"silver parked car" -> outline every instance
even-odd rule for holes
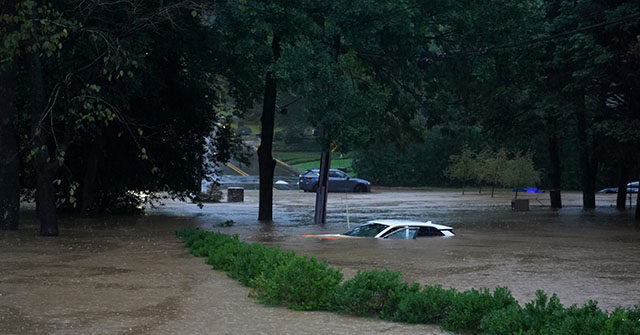
[[[626,192],[629,193],[638,193],[639,187],[640,182],[636,181],[627,184],[626,188]],[[600,193],[616,193],[618,192],[618,188],[616,187],[608,187],[597,192]]]
[[[362,179],[350,177],[347,173],[337,169],[330,169],[329,174],[328,187],[330,192],[371,192],[371,185],[369,181]],[[309,169],[300,175],[298,184],[300,189],[306,192],[314,192],[317,190],[319,177],[319,169]]]

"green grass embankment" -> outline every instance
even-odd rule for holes
[[[274,152],[274,157],[282,161],[301,172],[311,169],[319,168],[320,164],[320,152]],[[333,154],[331,161],[331,168],[342,168],[347,169],[352,177],[356,177],[352,169],[352,158],[344,157],[341,158],[339,154]]]

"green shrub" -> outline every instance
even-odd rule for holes
[[[335,294],[342,279],[341,271],[328,267],[327,262],[320,262],[314,258],[310,258],[304,257],[293,257],[276,267],[272,275],[262,274],[253,282],[255,287],[254,291],[260,302],[272,305],[287,305],[290,309],[301,310],[327,310],[330,306],[330,300]]]
[[[616,308],[605,322],[601,332],[602,335],[640,335],[640,306],[635,305],[632,309],[627,310],[620,308]]]
[[[537,291],[535,300],[526,304],[523,309],[518,305],[512,305],[504,309],[495,311],[485,318],[479,328],[486,334],[513,334],[522,331],[527,334],[537,334],[537,330],[543,329],[550,324],[557,323],[564,309],[556,295],[554,295],[549,299],[543,291]]]
[[[604,326],[609,320],[607,314],[598,308],[596,302],[590,301],[582,307],[572,306],[568,308],[563,307],[555,294],[549,300],[543,291],[537,291],[535,301],[526,304],[524,308],[517,306],[510,306],[506,309],[495,311],[485,318],[480,328],[484,334],[524,334],[591,335],[601,334]],[[618,334],[615,330],[609,334]],[[612,323],[612,329],[617,326]]]
[[[491,314],[484,318],[480,326],[481,334],[494,335],[521,334],[538,334],[535,332],[527,331],[523,331],[528,321],[522,308],[518,305],[511,305],[506,308],[494,311]]]
[[[480,325],[484,318],[493,311],[503,309],[512,305],[518,305],[507,288],[498,287],[494,290],[493,294],[487,289],[480,291],[473,289],[468,291],[460,292],[454,295],[450,310],[442,321],[442,327],[447,330],[456,331],[464,331],[473,333],[477,333]]]
[[[576,307],[575,305],[565,309],[560,322],[556,325],[550,325],[549,328],[553,329],[553,334],[582,335],[598,335],[603,327],[608,317],[607,314],[597,307],[597,303],[594,301],[590,301],[582,307]]]
[[[232,268],[233,264],[236,260],[237,256],[242,253],[243,249],[247,248],[248,245],[239,241],[235,235],[233,238],[221,238],[222,234],[213,233],[213,238],[209,239],[209,243],[208,256],[205,262],[213,267],[214,269],[229,272]]]
[[[192,254],[197,257],[206,257],[207,247],[205,240],[208,233],[204,231],[191,229],[186,229],[182,230],[176,231],[176,235],[184,239],[186,245],[189,249]]]
[[[375,270],[366,272],[359,272],[351,279],[345,282],[342,286],[339,295],[336,300],[336,310],[348,313],[352,313],[363,316],[376,316],[384,318],[392,318],[394,315],[403,292],[409,289],[407,283],[401,283],[401,273],[388,270],[380,271]]]
[[[445,290],[440,286],[425,286],[420,292],[418,284],[414,284],[406,291],[402,294],[393,318],[394,321],[399,321],[411,323],[439,323],[447,314],[451,307],[456,290],[452,289]]]
[[[294,252],[285,253],[279,249],[273,248],[269,248],[257,243],[249,245],[244,244],[237,252],[233,261],[230,265],[228,271],[231,277],[238,280],[245,285],[251,287],[255,287],[254,280],[261,276],[268,278],[272,277],[277,267],[286,263],[297,257]]]

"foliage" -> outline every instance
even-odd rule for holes
[[[479,179],[491,185],[499,185],[501,181],[502,174],[507,165],[508,161],[508,154],[506,149],[502,148],[494,153],[489,153],[485,156],[483,161],[479,162],[480,169],[479,170]]]
[[[464,195],[464,185],[477,180],[478,170],[478,162],[476,156],[477,156],[469,147],[465,146],[459,154],[449,156],[450,164],[447,169],[446,173],[450,178],[458,180],[462,183],[463,193]]]
[[[78,23],[65,17],[62,12],[55,8],[50,4],[41,4],[36,1],[26,0],[17,3],[15,13],[9,14],[4,12],[0,17],[0,34],[3,38],[3,43],[0,47],[0,70],[14,62],[22,56],[35,52],[40,52],[48,57],[58,54],[63,47],[63,42],[68,36],[70,31],[78,27]],[[4,5],[0,8],[4,9]]]
[[[290,309],[301,310],[327,310],[342,278],[342,273],[335,269],[328,267],[327,263],[319,261],[313,257],[309,258],[304,257],[293,257],[287,262],[276,267],[271,275],[264,272],[254,280],[254,289],[259,301],[272,305],[287,305]]]
[[[508,187],[516,187],[534,185],[540,182],[540,172],[536,170],[533,161],[533,154],[529,152],[523,155],[519,152],[511,159],[508,158],[508,152],[503,148],[495,153],[485,150],[475,153],[468,147],[463,147],[462,151],[456,155],[452,155],[450,159],[451,163],[447,169],[446,173],[449,177],[462,181],[464,187],[465,183],[470,183],[475,182],[481,186],[483,182],[487,182],[494,186],[499,183]]]
[[[629,309],[618,308],[609,314],[600,310],[595,302],[591,301],[582,307],[574,306],[564,308],[555,294],[550,298],[542,291],[536,292],[536,299],[520,307],[507,288],[498,287],[492,292],[487,289],[458,292],[454,289],[445,289],[440,286],[423,286],[402,282],[400,272],[384,270],[361,272],[341,285],[342,275],[339,270],[329,267],[326,262],[274,248],[268,248],[258,243],[250,244],[240,241],[237,237],[191,229],[185,229],[175,232],[195,256],[207,257],[206,262],[215,269],[227,272],[232,277],[252,288],[252,293],[260,302],[272,305],[283,305],[295,310],[324,310],[412,323],[438,323],[445,329],[464,333],[505,335],[510,334],[544,335],[577,334],[635,335],[640,334],[640,305]]]
[[[454,296],[451,307],[446,316],[442,321],[442,327],[447,330],[476,332],[484,318],[494,312],[506,308],[513,305],[517,305],[517,301],[512,297],[508,289],[499,287],[494,290],[493,294],[487,289],[479,291],[474,289],[458,293]]]
[[[438,324],[447,316],[457,293],[455,289],[445,289],[438,285],[432,286],[424,286],[421,291],[418,284],[414,284],[402,293],[398,303],[398,307],[393,316],[392,320],[413,323],[431,323]]]
[[[640,321],[631,319],[624,319],[627,312],[619,308],[609,315],[598,308],[595,302],[591,301],[582,307],[572,306],[565,309],[554,294],[549,300],[547,296],[543,291],[537,291],[535,300],[526,304],[524,308],[515,305],[497,312],[485,319],[480,327],[485,334],[513,334],[516,330],[524,334],[594,334],[631,334],[640,332]]]
[[[362,316],[377,316],[385,318],[390,318],[397,309],[401,294],[400,292],[407,289],[406,283],[401,283],[401,273],[387,270],[381,271],[374,270],[365,272],[359,272],[351,279],[342,284],[337,303],[341,312],[352,313]]]
[[[369,180],[375,184],[394,186],[422,186],[427,185],[446,186],[451,185],[451,180],[443,173],[448,165],[448,161],[443,157],[448,157],[459,152],[464,143],[472,143],[474,149],[483,146],[487,140],[481,136],[481,130],[477,128],[453,130],[440,127],[434,127],[403,149],[391,144],[380,144],[359,149],[353,155],[354,160],[353,167],[359,177]]]
[[[501,180],[503,185],[509,187],[520,187],[534,185],[540,181],[540,172],[535,169],[532,158],[533,154],[529,153],[523,155],[520,153],[516,153],[515,157],[506,162],[506,164],[502,173]]]
[[[234,225],[236,223],[232,220],[226,220],[228,221],[221,222],[217,224],[213,225],[215,226],[220,227],[230,227]]]
[[[315,161],[319,160],[320,152],[274,152],[274,156],[275,156],[280,160],[285,162],[290,165],[298,164],[303,163]]]
[[[331,162],[331,167],[336,169],[341,168],[347,169],[351,177],[355,177],[356,175],[355,173],[351,173],[352,168],[353,160],[349,158],[338,158],[332,157]],[[305,171],[309,169],[318,169],[320,166],[320,162],[318,158],[314,161],[306,162],[292,165],[292,167],[300,171]]]
[[[262,302],[273,305],[284,305],[294,309],[310,310],[317,309],[328,309],[331,298],[342,279],[342,274],[338,271],[327,266],[326,262],[320,262],[314,258],[300,257],[291,252],[286,253],[278,249],[268,248],[256,243],[251,245],[238,241],[237,237],[232,238],[218,233],[208,233],[196,230],[183,230],[176,233],[185,239],[185,243],[196,256],[207,257],[206,262],[215,269],[227,272],[234,278],[253,289],[253,293]]]
[[[21,182],[23,188],[34,188],[40,171],[31,165],[34,161],[57,162],[54,182],[58,208],[88,213],[137,213],[151,202],[159,200],[156,192],[165,192],[171,197],[184,200],[198,195],[200,180],[242,148],[229,126],[229,116],[224,114],[227,103],[221,93],[223,83],[217,75],[217,64],[210,62],[210,56],[214,44],[208,27],[203,24],[203,18],[191,12],[201,13],[207,4],[196,1],[179,1],[169,5],[158,3],[142,3],[133,10],[127,2],[57,2],[45,5],[19,0],[16,15],[2,15],[2,33],[8,37],[0,51],[4,65],[7,57],[12,57],[20,63],[15,118],[18,127],[24,170]],[[33,77],[42,77],[42,88],[34,92]],[[47,97],[46,106],[39,106],[34,96]],[[43,69],[26,65],[38,57]],[[146,193],[144,198],[132,194]]]
[[[601,333],[604,335],[636,335],[640,334],[640,306],[637,305],[632,308],[626,310],[622,308],[616,308],[605,322],[604,326]]]

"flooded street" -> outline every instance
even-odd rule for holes
[[[636,304],[640,299],[640,230],[629,212],[620,214],[610,206],[615,203],[615,195],[598,195],[598,210],[586,213],[580,209],[581,193],[564,194],[564,208],[558,212],[548,209],[548,194],[531,195],[531,212],[512,212],[508,205],[511,194],[502,193],[493,198],[486,194],[447,192],[431,192],[402,189],[377,189],[371,194],[329,194],[328,224],[320,226],[312,224],[314,194],[283,190],[274,192],[274,222],[270,224],[256,222],[258,193],[252,190],[245,191],[245,203],[206,204],[203,210],[192,204],[171,202],[143,217],[119,217],[90,219],[62,218],[60,238],[38,238],[33,212],[24,212],[21,230],[17,232],[0,232],[0,334],[7,334],[121,334],[210,334],[272,334],[276,333],[353,334],[381,333],[396,334],[442,334],[437,326],[400,324],[319,312],[298,312],[259,305],[248,294],[248,289],[221,273],[213,271],[199,258],[194,258],[173,234],[174,229],[193,227],[237,235],[244,241],[258,241],[270,246],[312,255],[341,268],[347,279],[359,270],[390,269],[401,271],[407,281],[464,289],[486,287],[507,286],[521,303],[531,300],[536,289],[558,294],[564,305],[582,304],[593,298],[605,309]],[[344,232],[348,229],[347,216],[351,226],[371,219],[382,218],[429,220],[454,227],[457,236],[449,239],[436,238],[413,240],[323,240],[297,236],[303,234]],[[232,227],[216,227],[225,220],[235,220]]]

